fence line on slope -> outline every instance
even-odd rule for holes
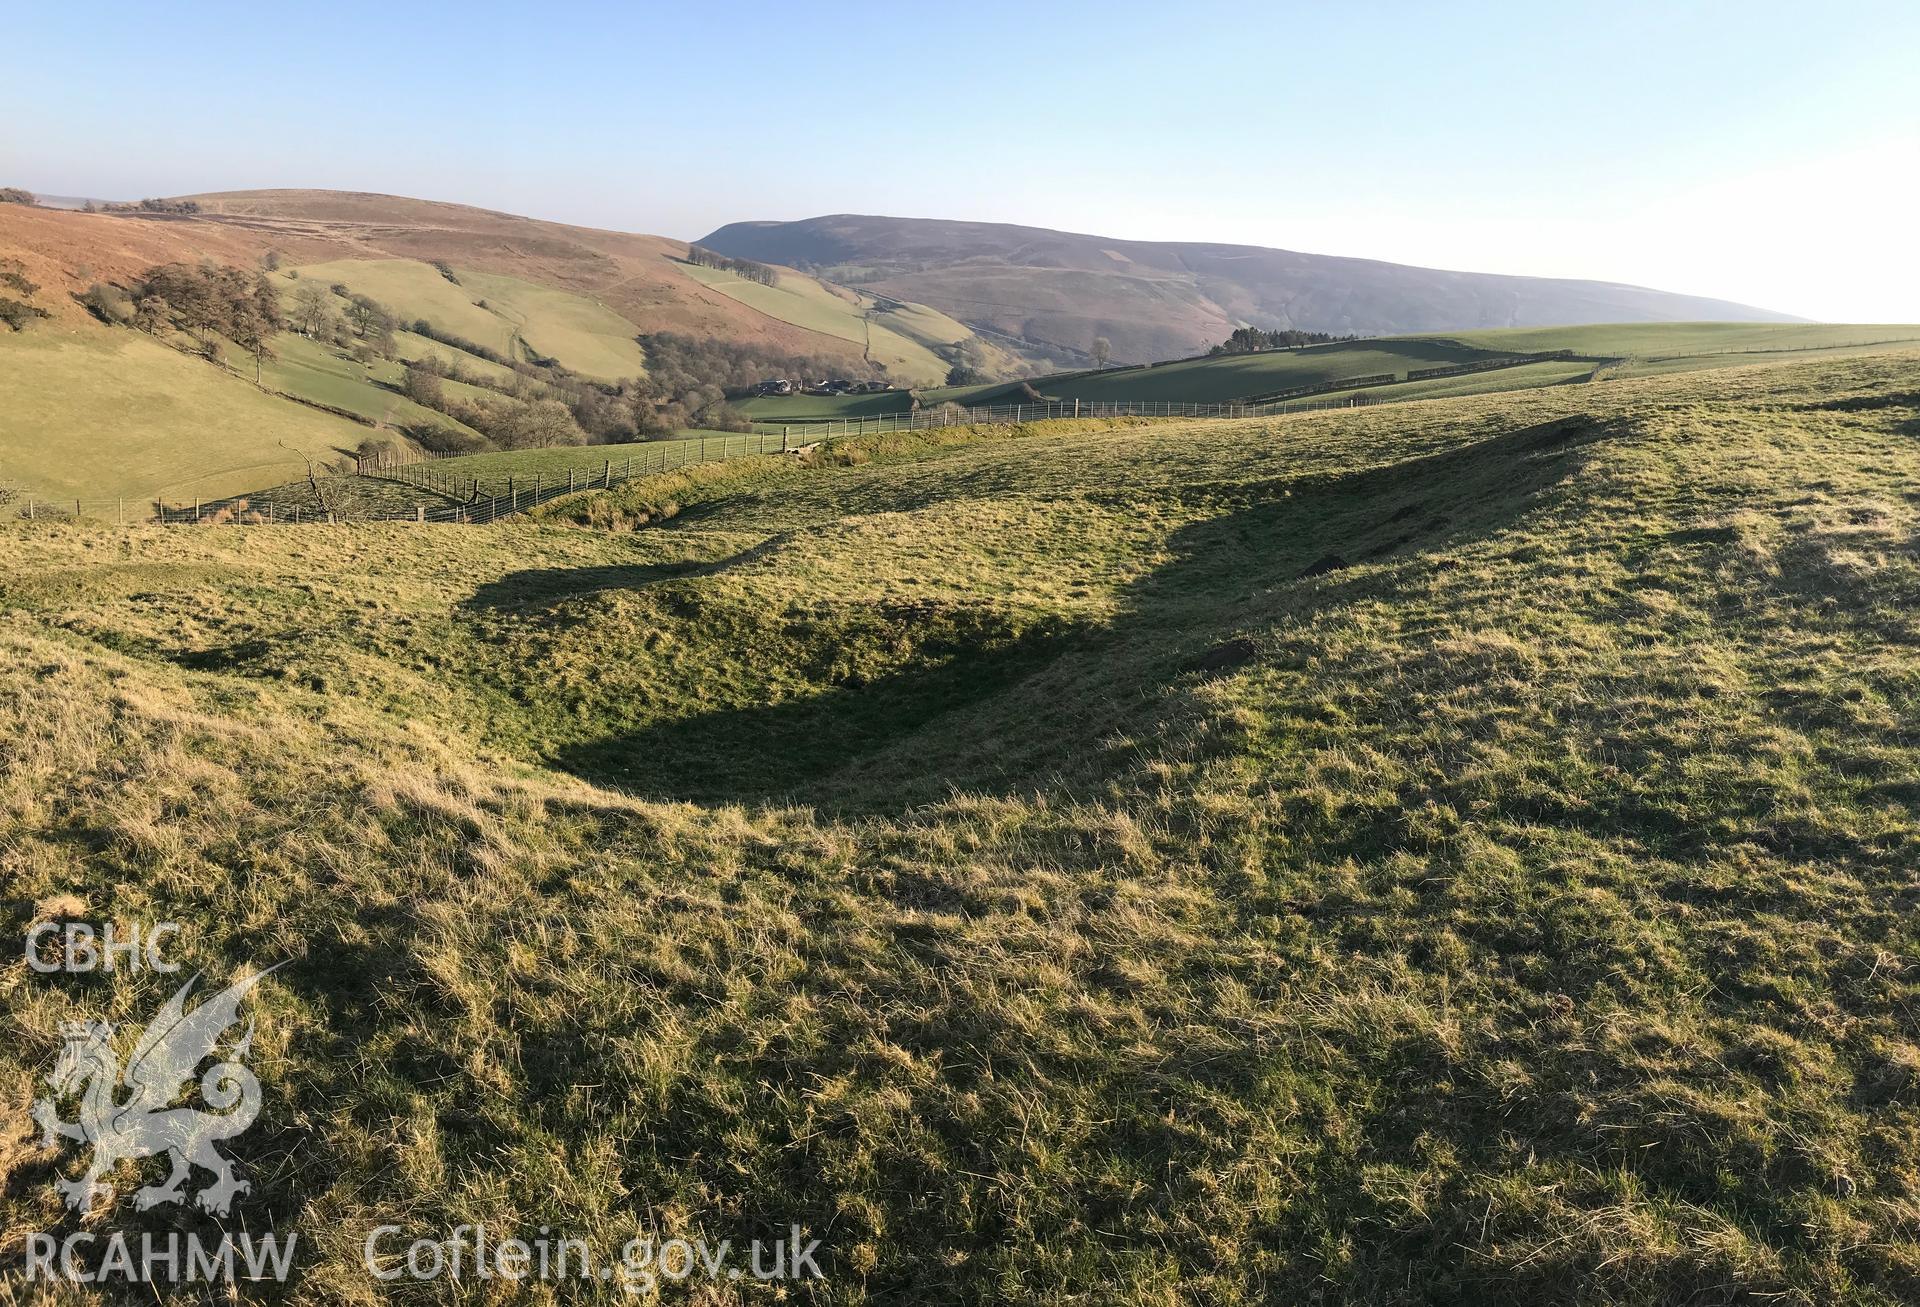
[[[987,406],[943,405],[906,414],[788,424],[755,423],[756,431],[646,442],[594,469],[490,478],[467,470],[440,472],[435,465],[447,459],[488,457],[458,453],[372,456],[357,460],[354,473],[320,478],[321,487],[361,478],[399,482],[442,497],[447,503],[390,509],[328,508],[324,489],[319,504],[280,501],[257,492],[172,505],[163,501],[62,499],[21,495],[15,515],[30,520],[99,520],[119,523],[292,525],[347,521],[485,524],[585,490],[611,488],[632,479],[696,464],[734,458],[798,452],[820,443],[856,436],[1078,418],[1248,419],[1362,407],[1387,401],[1363,394],[1324,400],[1262,403],[1228,402],[1205,404],[1162,401],[1072,402]]]
[[[1359,407],[1382,401],[1373,396],[1356,395],[1330,399],[1292,402],[1239,400],[1210,403],[1163,401],[1045,401],[1027,404],[971,406],[948,402],[914,410],[860,417],[799,419],[786,422],[754,421],[755,430],[780,433],[791,439],[801,436],[833,438],[930,430],[957,426],[1008,425],[1051,420],[1135,418],[1246,419]]]

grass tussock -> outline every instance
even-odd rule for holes
[[[1920,945],[1915,923],[1919,414],[1911,353],[1261,423],[1128,426],[702,467],[494,527],[112,529],[48,523],[0,530],[0,866],[15,930],[50,912],[188,922],[193,962],[217,974],[292,958],[262,993],[255,1056],[268,1106],[235,1149],[252,1181],[248,1227],[298,1229],[307,1248],[290,1302],[429,1300],[424,1290],[370,1285],[358,1257],[367,1227],[565,1229],[607,1246],[645,1230],[742,1241],[802,1225],[826,1240],[817,1303],[1906,1302],[1920,1295]],[[0,1092],[22,1123],[68,1017],[140,1021],[170,992],[163,976],[35,977],[17,963],[0,973],[15,1036],[0,1057]],[[70,1223],[49,1182],[64,1161],[17,1135],[0,1152],[0,1247]]]

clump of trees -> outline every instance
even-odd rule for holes
[[[399,326],[396,316],[380,302],[362,293],[348,294],[344,315],[354,334],[382,359],[393,359],[397,352],[397,333]]]
[[[776,270],[770,266],[750,260],[733,258],[699,245],[690,245],[687,260],[691,264],[723,270],[764,285],[775,285],[777,280]]]
[[[481,378],[467,379],[467,385],[492,385],[496,392],[494,397],[480,398],[451,393],[445,384],[459,369],[436,358],[426,357],[408,364],[401,389],[414,402],[443,414],[482,434],[494,446],[511,449],[565,445],[632,438],[633,429],[629,420],[616,423],[611,430],[595,430],[576,418],[577,400],[567,385],[538,382],[519,375],[505,387]],[[586,392],[600,394],[592,383],[579,382]]]
[[[0,286],[13,290],[29,298],[38,291],[39,286],[27,277],[25,265],[17,259],[0,260]]]
[[[30,302],[39,289],[39,285],[27,277],[24,263],[14,259],[0,260],[0,288],[16,293],[20,298],[0,293],[0,321],[14,331],[22,331],[30,322],[49,317],[49,313]]]
[[[257,320],[277,328],[281,316],[278,293],[267,278],[235,267],[205,261],[197,264],[171,263],[150,268],[132,290],[136,309],[150,319],[160,319],[203,340],[219,334],[235,339]]]
[[[1289,329],[1265,330],[1249,327],[1235,329],[1226,342],[1213,346],[1209,351],[1210,356],[1264,352],[1270,350],[1361,339],[1357,334],[1338,335]]]
[[[565,445],[580,445],[588,443],[586,434],[577,422],[567,404],[556,398],[522,400],[511,398],[480,405],[478,429],[503,448],[518,449]]]
[[[278,293],[264,275],[206,261],[197,264],[175,263],[156,266],[144,273],[131,292],[131,310],[126,319],[139,328],[156,334],[171,328],[193,336],[204,356],[217,362],[223,357],[222,337],[233,342],[255,358],[257,384],[261,379],[264,362],[276,357],[270,341],[283,327]],[[118,321],[119,305],[110,288],[96,285],[83,299],[91,310],[109,322]]]
[[[495,446],[505,449],[517,449],[588,444],[588,434],[579,426],[567,404],[557,397],[526,397],[503,395],[485,400],[470,400],[445,397],[437,409],[460,423],[479,432]]]
[[[446,404],[446,394],[441,373],[436,369],[425,365],[429,360],[424,360],[418,363],[409,364],[405,373],[403,389],[408,398],[421,405],[438,410]]]
[[[692,427],[720,430],[748,430],[750,423],[727,401],[746,393],[755,383],[775,377],[885,379],[884,369],[868,362],[850,367],[842,357],[782,354],[749,344],[696,339],[671,333],[654,333],[636,337],[647,354],[647,375],[623,385],[620,395],[632,406],[639,431],[647,436]]]
[[[37,199],[34,194],[24,189],[13,187],[0,187],[0,203],[11,203],[31,206],[37,204]]]
[[[405,390],[417,402],[445,413],[512,447],[532,438],[544,443],[615,443],[632,440],[647,429],[638,418],[641,381],[610,383],[578,376],[552,358],[515,359],[422,319],[409,324],[413,333],[512,371],[510,379],[430,355],[409,364]],[[512,402],[479,401],[447,392],[445,380],[493,390]],[[531,414],[526,407],[541,401],[557,401],[570,414],[575,430],[566,431],[548,410]]]
[[[116,286],[95,281],[80,298],[81,303],[97,318],[108,325],[126,326],[134,322],[136,311],[135,304],[127,292]]]
[[[132,202],[111,202],[101,205],[94,205],[90,200],[84,208],[89,212],[120,213],[149,213],[183,215],[198,214],[202,208],[196,201],[147,198]]]
[[[964,338],[947,349],[953,361],[945,379],[948,386],[960,386],[981,384],[994,379],[986,367],[986,356],[978,341],[971,338]]]
[[[351,336],[333,295],[327,288],[309,281],[300,281],[293,290],[288,317],[289,329],[307,338],[343,348],[350,344]]]

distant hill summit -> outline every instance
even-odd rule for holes
[[[1128,241],[1014,225],[835,214],[794,222],[754,221],[725,225],[699,243],[728,255],[807,269],[831,281],[932,306],[982,331],[1016,339],[1028,348],[1085,356],[1098,336],[1110,340],[1116,361],[1145,361],[1194,353],[1226,337],[1237,325],[1373,335],[1588,323],[1700,321],[1785,322],[1797,319],[1751,306],[1613,283],[1449,271],[1243,245]]]

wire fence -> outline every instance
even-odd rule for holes
[[[486,466],[448,470],[436,467],[433,459],[408,460],[387,456],[362,461],[356,475],[410,485],[449,500],[444,506],[368,512],[357,515],[356,520],[486,523],[586,490],[608,489],[628,481],[695,464],[798,451],[813,444],[751,433],[743,435],[725,434],[652,442],[636,447],[624,447],[620,458],[604,457],[597,472],[590,466],[486,474]]]
[[[352,473],[317,477],[302,494],[295,488],[181,502],[52,498],[28,495],[0,503],[0,512],[35,521],[89,521],[118,523],[287,525],[348,522],[489,523],[583,491],[609,489],[635,479],[696,464],[745,457],[799,453],[825,442],[857,436],[983,425],[1012,425],[1049,420],[1135,418],[1245,419],[1354,408],[1387,401],[1357,393],[1330,399],[1283,402],[1186,403],[1169,401],[1093,402],[1064,401],[994,406],[941,405],[877,417],[777,424],[759,423],[745,434],[716,433],[622,447],[618,457],[602,457],[598,465],[559,467],[558,463],[593,458],[591,448],[535,450],[534,467],[494,471],[488,464],[516,457],[508,454],[387,454],[359,459]],[[351,491],[373,481],[410,486],[428,496],[399,506],[366,505]],[[439,466],[460,459],[459,467]]]
[[[795,419],[781,423],[755,421],[755,431],[779,434],[791,441],[922,431],[957,426],[1020,424],[1052,420],[1134,418],[1247,419],[1363,406],[1380,401],[1372,396],[1356,395],[1301,402],[1280,402],[1241,400],[1212,403],[1164,401],[1093,402],[1068,400],[1008,405],[968,406],[950,402],[866,417]]]

